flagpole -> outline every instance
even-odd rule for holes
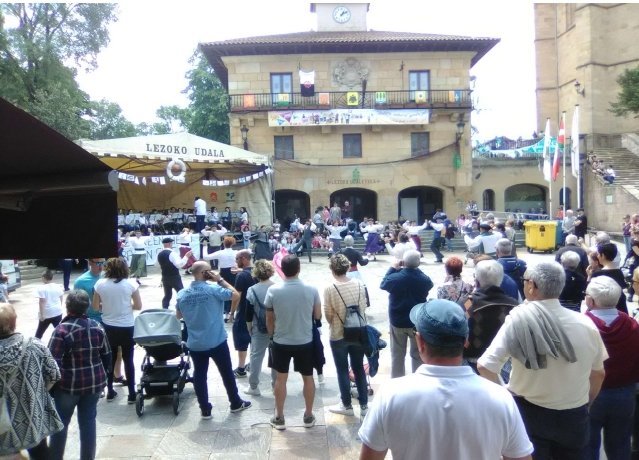
[[[563,200],[564,212],[565,214],[566,208],[566,163],[565,140],[564,140],[562,156],[563,176],[562,175],[563,181]],[[565,110],[563,113],[562,111],[562,120],[564,123],[565,126]]]
[[[577,206],[579,210],[582,206],[581,201],[582,190],[581,189],[581,172],[579,134],[579,104],[576,104],[574,113],[573,118],[575,118],[575,113],[577,116],[577,121],[575,122],[576,130],[576,135],[571,134],[571,136],[576,137],[576,146],[574,158],[571,160],[577,162]]]

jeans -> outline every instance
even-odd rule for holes
[[[443,255],[440,250],[441,242],[442,238],[440,237],[434,237],[432,241],[430,246],[430,250],[435,254],[437,262],[438,261],[442,261],[443,259]]]
[[[170,302],[172,298],[172,291],[174,290],[178,292],[183,289],[183,285],[182,280],[179,274],[179,275],[162,277],[162,283],[164,292],[164,296],[162,300],[162,308],[168,309]]]
[[[250,366],[249,384],[251,388],[257,388],[259,385],[259,379],[266,350],[267,350],[269,342],[269,337],[267,333],[258,332],[259,331],[254,323],[251,337]],[[275,382],[276,372],[271,369],[271,385],[273,386]]]
[[[191,355],[194,365],[193,384],[199,405],[202,410],[208,408],[208,395],[207,376],[209,364],[209,357],[213,360],[220,374],[227,393],[228,398],[232,408],[240,407],[242,401],[239,395],[232,366],[230,353],[227,342],[225,339],[221,344],[214,348],[202,351],[197,351],[191,350]]]
[[[604,437],[604,450],[608,460],[626,460],[631,458],[631,437],[634,421],[635,399],[635,384],[628,386],[610,389],[602,389],[590,408],[590,450],[588,458],[594,460],[599,460],[602,428]]]
[[[364,350],[361,344],[347,342],[343,340],[330,341],[330,345],[334,359],[341,399],[344,406],[351,407],[351,397],[349,373],[349,359],[355,377],[355,381],[358,392],[358,399],[361,407],[367,406],[368,400],[367,382],[363,364],[364,358]]]
[[[69,286],[71,273],[73,266],[73,260],[71,259],[63,259],[62,262],[63,278],[63,282],[64,290],[67,291],[69,290]]]
[[[220,276],[225,280],[232,286],[236,285],[235,284],[235,274],[233,274],[230,267],[226,268],[221,268],[219,271]],[[224,302],[224,313],[226,314],[230,312],[231,306],[231,301],[229,300]]]
[[[291,253],[296,254],[301,251],[302,246],[304,251],[305,250],[306,250],[308,254],[308,259],[310,263],[312,260],[312,244],[310,240],[302,239],[292,248]]]
[[[329,239],[332,244],[332,253],[337,254],[341,249],[341,244],[342,240],[341,238],[337,239],[331,238]]]
[[[391,378],[401,377],[405,375],[405,361],[407,345],[408,340],[410,343],[410,354],[412,361],[412,371],[414,372],[422,363],[417,347],[416,340],[414,334],[413,328],[401,328],[390,325],[390,337],[391,359]]]
[[[36,332],[34,336],[39,339],[41,339],[44,333],[50,324],[55,328],[60,323],[62,319],[62,314],[54,317],[49,318],[39,321],[38,326]]]
[[[78,410],[77,416],[80,435],[80,460],[91,460],[95,458],[96,452],[96,409],[100,394],[96,393],[83,395],[73,395],[57,388],[54,393],[54,398],[57,411],[61,419],[64,424],[64,428],[59,432],[52,435],[50,439],[49,456],[50,460],[62,460],[64,456],[67,437],[68,427],[76,407]]]
[[[570,460],[584,460],[589,440],[589,425],[587,405],[572,409],[558,410],[548,409],[531,403],[516,395],[514,399],[518,407],[529,437],[534,447],[533,460],[549,460],[553,459]]]
[[[134,327],[119,327],[103,324],[111,348],[115,355],[118,347],[122,347],[122,359],[124,363],[124,367],[128,388],[128,396],[135,395],[135,376],[134,353],[134,346],[133,335]],[[109,392],[113,391],[113,384],[115,359],[113,359],[113,363],[107,373],[107,385]]]

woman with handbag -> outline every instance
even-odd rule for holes
[[[61,377],[59,369],[48,348],[37,339],[27,338],[15,332],[17,315],[13,306],[7,303],[0,303],[0,402],[5,405],[0,412],[0,457],[16,455],[23,449],[28,450],[30,459],[41,460],[48,459],[47,437],[61,430],[64,426],[55,408],[54,402],[48,391]]]
[[[347,320],[348,311],[357,310],[357,314],[361,320],[361,327],[366,325],[365,309],[367,305],[365,287],[359,280],[347,277],[351,262],[342,254],[338,254],[330,259],[330,266],[335,282],[324,290],[324,312],[329,324],[330,334],[330,345],[336,368],[341,400],[339,404],[329,407],[330,412],[350,416],[354,415],[351,399],[349,372],[349,363],[355,377],[355,381],[358,392],[358,398],[360,405],[360,416],[364,417],[368,408],[368,396],[366,376],[363,363],[365,351],[361,341],[352,341],[349,336],[345,338],[345,329],[344,324]]]

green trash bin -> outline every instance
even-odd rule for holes
[[[533,221],[529,220],[524,223],[525,233],[525,246],[530,254],[534,251],[549,252],[553,252],[557,247],[557,227],[558,225],[556,221]]]

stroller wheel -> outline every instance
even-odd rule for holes
[[[173,411],[175,415],[178,415],[179,413],[179,393],[177,390],[173,392],[172,399]]]
[[[137,416],[141,417],[143,415],[144,411],[144,395],[140,391],[136,396],[136,406],[135,404]]]
[[[371,396],[374,394],[374,391],[372,387],[369,387],[368,391],[368,395]]]

